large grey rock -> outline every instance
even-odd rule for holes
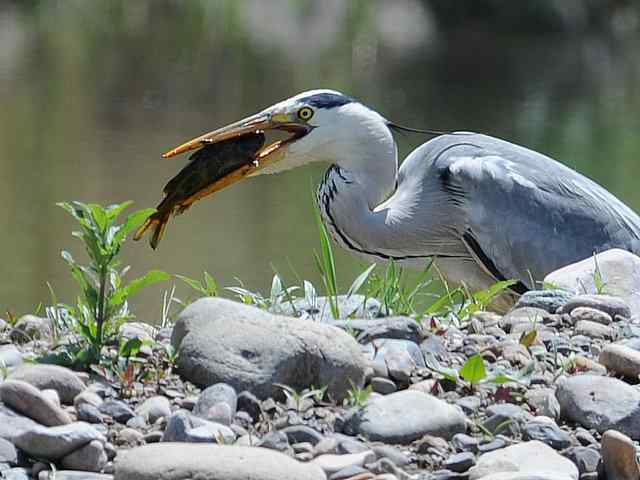
[[[634,439],[640,439],[640,392],[626,383],[614,378],[591,375],[580,375],[567,378],[559,382],[556,392],[556,396],[560,404],[563,417],[579,423],[586,428],[595,429],[601,433],[611,429],[617,430],[624,433]]]
[[[595,273],[598,269],[604,285],[604,293],[622,298],[630,306],[633,317],[640,313],[640,258],[629,252],[619,249],[612,249],[594,256],[567,266],[553,272],[546,276],[544,281],[558,287],[578,293],[597,294],[598,290],[595,280]]]
[[[71,423],[71,419],[67,413],[35,387],[28,383],[22,381],[12,380],[8,380],[0,384],[0,400],[6,405],[14,410],[24,414],[43,425],[50,426],[62,425]]]
[[[279,452],[257,447],[222,446],[197,444],[161,443],[134,448],[118,455],[115,462],[115,480],[185,480],[189,479],[212,480],[327,480],[324,472],[317,465],[300,463]]]
[[[576,311],[580,315],[580,310],[586,308],[591,309],[605,313],[613,320],[619,318],[630,318],[632,314],[629,306],[625,300],[619,297],[602,294],[582,294],[574,297],[559,310],[559,313],[570,313],[573,317]]]
[[[15,437],[23,433],[23,432],[39,425],[39,424],[31,419],[16,412],[1,404],[0,405],[0,437],[13,443]]]
[[[578,468],[569,460],[559,454],[546,444],[538,441],[528,441],[487,453],[481,456],[475,466],[469,470],[469,480],[578,480]]]
[[[46,339],[50,337],[52,333],[51,321],[48,319],[28,314],[21,317],[14,325],[10,333],[11,340],[16,343],[25,343],[33,340],[42,339]]]
[[[62,458],[61,463],[63,467],[72,470],[78,470],[90,472],[99,472],[103,469],[107,462],[107,455],[104,448],[103,443],[97,440],[93,440]]]
[[[85,386],[78,376],[71,370],[67,368],[53,365],[35,364],[25,364],[17,367],[10,375],[7,379],[14,380],[20,380],[31,384],[41,390],[48,389],[52,389],[57,391],[62,403],[68,404],[72,404],[75,396],[82,392],[85,388]]]
[[[407,444],[425,435],[432,435],[449,439],[457,433],[461,433],[466,430],[465,417],[460,409],[432,396],[416,390],[406,390],[380,397],[368,403],[350,419],[347,426],[348,430],[354,434],[360,434],[372,441],[381,441],[387,443]]]
[[[315,385],[327,386],[327,393],[336,400],[342,400],[353,385],[363,386],[366,363],[357,343],[351,336],[338,328],[294,318],[273,315],[259,309],[220,298],[203,298],[191,304],[181,313],[172,333],[172,344],[179,352],[178,368],[181,375],[188,380],[200,385],[210,385],[221,382],[231,385],[238,391],[248,390],[262,398],[281,394],[281,390],[274,384],[279,383],[300,390]]]
[[[94,440],[105,441],[104,437],[96,430],[87,423],[80,422],[77,422],[66,425],[53,427],[36,426],[26,430],[14,438],[14,444],[19,448],[31,456],[38,458],[50,460],[58,460],[79,448]]]

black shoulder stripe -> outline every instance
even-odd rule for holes
[[[497,280],[502,281],[508,280],[497,268],[493,262],[484,252],[471,232],[469,230],[463,234],[463,239],[468,246],[475,254],[485,267]],[[530,290],[520,281],[511,286],[510,289],[521,295]]]
[[[317,93],[300,99],[300,101],[316,108],[333,108],[357,101],[351,97],[345,95],[327,92]]]

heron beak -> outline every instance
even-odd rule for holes
[[[255,161],[265,166],[267,159],[285,146],[309,133],[311,127],[293,120],[290,115],[281,113],[274,113],[266,111],[254,115],[229,125],[202,135],[183,144],[163,154],[163,158],[168,158],[212,144],[218,143],[222,141],[240,137],[245,134],[273,130],[285,131],[291,134],[288,138],[278,140],[267,145],[256,154]],[[260,168],[260,164],[255,166]]]

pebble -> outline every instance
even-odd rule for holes
[[[58,460],[84,445],[94,440],[99,440],[104,442],[104,438],[100,433],[87,423],[79,422],[75,422],[67,425],[51,427],[38,426],[28,429],[15,437],[14,442],[17,447],[33,457],[51,460]]]
[[[354,466],[361,467],[376,460],[376,455],[370,450],[359,453],[340,455],[330,454],[325,454],[314,458],[311,463],[318,466],[328,475],[335,473],[345,468]]]
[[[289,441],[287,436],[284,432],[280,431],[272,431],[264,436],[258,443],[257,446],[278,451],[283,452],[288,451],[290,448]]]
[[[631,318],[632,313],[627,302],[621,298],[608,295],[596,295],[587,294],[574,297],[561,308],[560,313],[568,313],[572,314],[574,309],[585,307],[604,312],[614,319],[618,316],[625,318]]]
[[[10,339],[15,343],[26,343],[34,340],[51,338],[52,331],[50,319],[29,315],[24,315],[17,320],[10,332]]]
[[[483,423],[484,428],[495,434],[499,433],[513,435],[519,434],[520,428],[520,424],[532,416],[519,406],[512,404],[496,404],[489,406],[486,410],[487,419]]]
[[[389,445],[379,444],[375,444],[371,446],[371,448],[378,458],[386,458],[392,461],[397,466],[401,467],[411,464],[411,459],[407,455],[398,449],[394,447]]]
[[[628,384],[614,378],[591,375],[580,375],[566,378],[559,382],[556,392],[556,396],[560,404],[563,416],[580,424],[585,428],[594,429],[601,433],[611,429],[617,430],[629,436],[633,439],[640,439],[640,417],[637,412],[640,404],[640,392]]]
[[[43,425],[50,426],[64,425],[71,423],[71,419],[68,414],[64,411],[53,401],[32,385],[22,381],[12,380],[8,380],[0,384],[0,400],[9,407],[29,417]]]
[[[394,381],[390,379],[382,377],[373,377],[370,382],[371,385],[374,392],[379,393],[383,395],[389,394],[397,391],[397,387]]]
[[[144,443],[144,435],[136,429],[130,428],[126,427],[128,428],[124,428],[118,432],[117,443],[120,445],[135,446],[140,445]]]
[[[463,397],[455,401],[455,404],[461,408],[465,414],[470,415],[477,413],[481,405],[481,401],[479,397],[475,396],[466,396],[468,397]]]
[[[577,323],[575,329],[576,334],[580,335],[584,335],[588,337],[593,338],[610,340],[614,337],[614,333],[611,327],[603,324],[587,320],[582,320]]]
[[[532,290],[524,293],[518,300],[514,308],[531,307],[542,309],[550,313],[555,313],[569,301],[574,295],[572,292],[560,289],[549,289],[547,290]]]
[[[87,472],[81,471],[57,470],[55,472],[45,471],[40,472],[37,480],[113,480],[113,475]]]
[[[169,400],[163,396],[155,396],[147,399],[136,408],[136,413],[144,417],[151,424],[155,423],[159,419],[169,417],[171,414],[171,406]]]
[[[62,458],[61,463],[64,468],[71,470],[79,470],[89,472],[99,472],[103,469],[107,462],[107,456],[103,447],[103,443],[97,440],[94,440],[83,446]]]
[[[38,364],[24,364],[17,367],[8,377],[9,380],[20,380],[28,383],[41,390],[50,389],[56,390],[62,403],[67,404],[72,404],[75,397],[85,389],[85,385],[73,371],[67,368],[54,365]]]
[[[463,452],[451,456],[445,461],[443,466],[447,469],[454,472],[459,473],[465,472],[475,465],[476,462],[474,454],[470,452]]]
[[[580,474],[596,472],[601,459],[601,456],[598,450],[591,447],[578,446],[574,447],[570,447],[563,452],[563,455],[572,461],[577,467]]]
[[[320,467],[311,463],[301,463],[275,451],[262,448],[178,443],[159,443],[135,448],[119,454],[116,458],[115,471],[118,480],[165,480],[183,478],[242,480],[249,478],[264,480],[326,480],[326,475]]]
[[[303,425],[295,425],[284,428],[279,431],[285,434],[289,443],[299,443],[303,442],[308,443],[314,446],[321,442],[324,438],[322,434],[307,426]]]
[[[466,434],[459,433],[452,437],[451,442],[455,449],[459,451],[477,453],[479,445],[479,440],[476,438]]]
[[[602,459],[607,479],[624,480],[638,480],[640,477],[640,471],[636,457],[636,450],[633,441],[625,435],[615,430],[608,430],[602,435],[601,450]]]
[[[260,402],[257,397],[250,392],[246,391],[238,393],[237,400],[237,410],[244,411],[250,415],[254,422],[259,421],[262,411]]]
[[[8,464],[12,466],[16,465],[18,461],[17,451],[12,443],[0,437],[0,463]]]
[[[550,419],[547,421],[543,421],[539,418],[526,423],[523,430],[523,435],[525,440],[538,440],[548,445],[557,450],[561,450],[567,448],[571,445],[571,438],[568,433],[561,429],[555,422]]]
[[[482,455],[475,466],[469,470],[469,480],[488,479],[500,472],[517,472],[518,476],[512,478],[547,478],[555,480],[578,480],[578,469],[573,463],[542,442],[534,441],[529,441],[514,445]],[[512,477],[504,476],[499,478],[509,479]]]
[[[373,474],[369,473],[367,470],[360,466],[349,466],[331,474],[328,478],[328,480],[353,480],[353,478],[359,476],[362,478],[373,478]]]
[[[448,439],[457,433],[463,433],[466,429],[466,418],[461,410],[433,396],[414,390],[405,390],[381,397],[370,402],[361,410],[351,417],[348,428],[355,433],[363,435],[371,440],[395,444],[404,444],[409,443],[427,434],[441,436]]]
[[[620,344],[607,344],[599,355],[599,362],[609,370],[616,374],[625,376],[629,378],[637,380],[640,375],[640,351],[635,350]]]
[[[426,368],[421,348],[414,342],[407,340],[381,338],[368,343],[364,344],[362,348],[366,356],[372,360],[376,364],[385,364],[389,377],[400,382],[407,383],[412,372],[418,368]]]
[[[100,412],[111,417],[118,423],[125,424],[130,419],[135,416],[135,412],[130,408],[128,404],[123,401],[114,399],[108,399],[101,404],[98,408]]]
[[[488,441],[479,444],[477,449],[479,453],[486,453],[502,449],[506,447],[508,443],[506,439],[503,435],[499,435]]]
[[[552,318],[550,313],[543,309],[531,307],[525,307],[512,310],[502,317],[499,324],[501,328],[510,333],[516,324],[525,324],[529,330],[532,326],[544,323],[545,318],[546,319]]]
[[[538,415],[542,415],[557,420],[560,418],[561,410],[560,405],[555,395],[555,390],[551,388],[541,388],[537,389],[529,389],[525,394],[525,399],[527,403]]]
[[[103,417],[102,413],[98,409],[98,408],[88,403],[82,403],[76,407],[77,420],[94,424],[98,424],[103,422]]]
[[[235,414],[237,409],[237,395],[235,389],[229,385],[224,383],[218,383],[208,387],[201,392],[193,409],[192,413],[199,417],[215,421],[219,421],[218,419],[208,416],[212,413],[211,409],[221,402],[228,406],[228,413],[232,418]]]
[[[602,324],[603,325],[610,325],[613,321],[611,315],[601,310],[596,309],[591,307],[577,307],[572,310],[570,315],[572,319],[576,322],[584,320]]]

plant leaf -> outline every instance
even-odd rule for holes
[[[485,379],[487,375],[486,371],[483,357],[478,353],[469,358],[460,370],[460,376],[467,381],[472,384],[476,384]]]
[[[170,275],[165,272],[158,270],[151,270],[144,275],[131,281],[127,286],[120,289],[114,293],[109,302],[110,306],[114,306],[122,304],[125,301],[132,295],[136,293],[141,289],[147,286],[162,281],[170,280]]]
[[[351,297],[354,294],[358,292],[368,279],[370,275],[377,265],[374,263],[368,267],[365,271],[358,275],[349,288],[347,292],[347,297]]]
[[[529,348],[535,341],[537,337],[537,332],[536,330],[532,330],[528,332],[523,332],[520,338],[519,343],[525,347],[525,348]]]

